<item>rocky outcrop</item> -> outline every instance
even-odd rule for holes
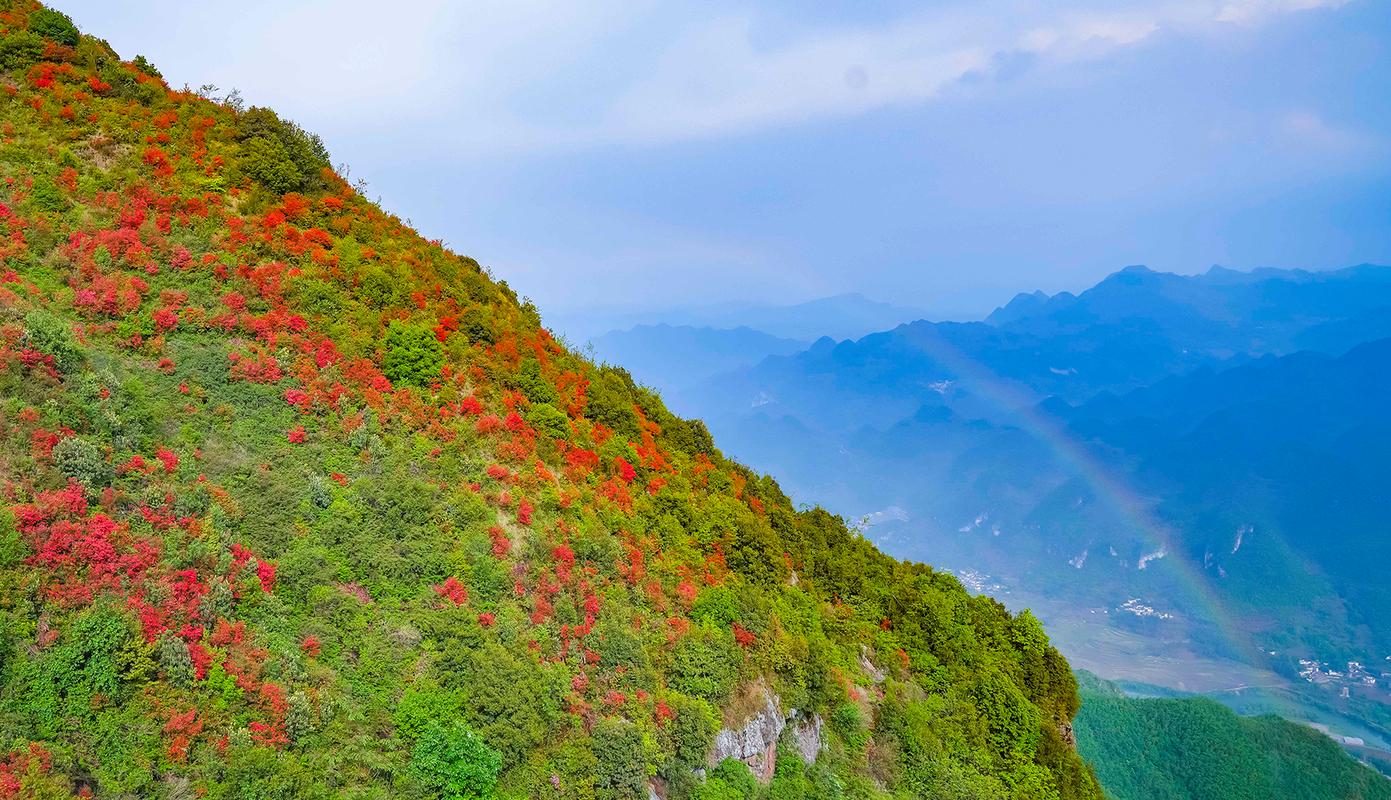
[[[824,746],[823,727],[824,723],[822,718],[818,713],[807,717],[794,710],[790,721],[792,728],[791,734],[793,744],[804,762],[808,765],[813,764]]]
[[[867,646],[861,644],[860,662],[860,666],[871,679],[876,684],[882,683],[886,677],[885,673],[874,664],[870,657],[871,653]]]
[[[759,780],[767,782],[771,778],[776,761],[776,746],[787,721],[779,707],[779,698],[772,691],[764,691],[764,706],[752,715],[738,729],[724,728],[717,734],[710,758],[711,767],[728,758],[732,758],[746,762]]]
[[[745,762],[757,778],[765,783],[771,779],[776,765],[777,745],[785,730],[790,727],[791,743],[807,764],[813,763],[824,746],[823,721],[820,715],[805,716],[795,709],[788,714],[783,714],[779,696],[770,690],[763,689],[763,705],[736,728],[726,727],[718,732],[709,759],[710,767],[716,765],[727,758],[732,758]]]

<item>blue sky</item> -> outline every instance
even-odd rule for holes
[[[146,54],[177,85],[237,87],[249,103],[269,105],[323,136],[334,156],[388,208],[481,263],[556,315],[596,314],[737,300],[793,302],[852,290],[949,318],[982,313],[1020,290],[1077,290],[1127,263],[1192,273],[1212,265],[1326,268],[1366,261],[1391,263],[1391,4],[1375,0],[1136,0],[1132,2],[794,3],[588,3],[323,0],[303,3],[56,0],[84,28],[104,36],[124,55]]]

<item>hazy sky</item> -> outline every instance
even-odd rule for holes
[[[105,36],[125,57],[149,56],[172,85],[237,87],[249,103],[269,105],[323,136],[336,161],[424,234],[476,258],[546,310],[651,308],[735,299],[796,301],[850,290],[947,316],[987,310],[1019,290],[1079,289],[1127,263],[1191,273],[1211,265],[1326,268],[1364,261],[1391,263],[1391,4],[1377,0],[1135,0],[1131,2],[789,3],[698,3],[373,0],[211,2],[54,0],[85,29]]]

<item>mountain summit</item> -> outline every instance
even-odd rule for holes
[[[324,143],[275,113],[172,89],[142,56],[128,62],[59,13],[25,0],[6,0],[0,10],[0,551],[0,798],[56,796],[258,798],[514,797],[613,798],[814,797],[1099,798],[1100,790],[1069,742],[1078,701],[1073,675],[1030,614],[1015,615],[927,566],[888,559],[828,512],[796,510],[774,482],[723,457],[701,423],[677,418],[619,368],[598,368],[551,337],[534,308],[474,263],[422,238],[333,173]]]

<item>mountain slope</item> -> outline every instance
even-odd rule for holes
[[[1349,758],[1329,737],[1312,729],[1273,716],[1241,717],[1216,702],[1198,697],[1137,699],[1128,697],[1113,685],[1084,674],[1081,711],[1077,719],[1078,747],[1099,766],[1099,775],[1109,795],[1119,800],[1206,800],[1336,798],[1343,800],[1379,800],[1391,797],[1391,781]]]
[[[1067,742],[1077,705],[1074,678],[1031,615],[1014,616],[926,566],[890,560],[823,510],[796,511],[776,483],[722,457],[701,423],[677,418],[619,369],[597,367],[560,345],[507,287],[367,202],[331,170],[323,143],[266,109],[243,110],[170,89],[143,57],[127,63],[61,15],[24,0],[0,5],[0,259],[0,487],[0,797],[593,797],[1100,797],[1094,778]]]

